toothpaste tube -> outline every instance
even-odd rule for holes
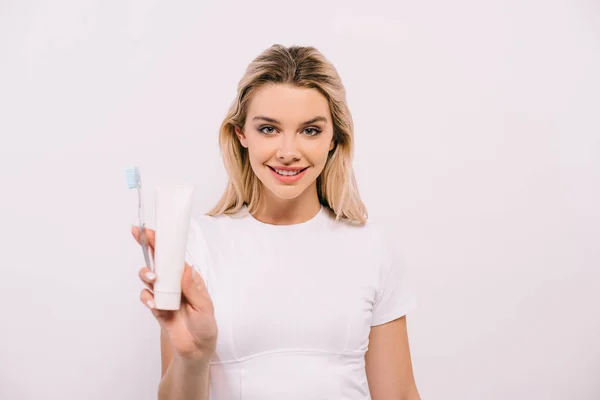
[[[154,300],[156,309],[165,310],[179,310],[181,302],[181,279],[183,274],[192,206],[194,188],[190,184],[162,185],[157,186],[155,190],[156,196],[155,206],[156,220],[154,256],[154,265],[156,277],[154,285]]]

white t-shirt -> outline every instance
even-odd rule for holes
[[[295,400],[370,399],[364,359],[371,327],[391,321],[408,313],[417,306],[405,283],[405,264],[380,230],[368,223],[360,227],[337,221],[325,207],[308,222],[291,225],[269,225],[256,220],[246,209],[237,216],[200,217],[191,221],[187,261],[203,275],[213,302],[218,330],[217,349],[210,366],[210,400]]]

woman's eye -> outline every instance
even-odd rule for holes
[[[308,136],[315,136],[321,133],[321,130],[315,127],[309,127],[311,128],[306,128],[304,129],[304,133]],[[259,132],[268,135],[275,133],[275,127],[266,125],[259,128]]]
[[[312,128],[307,128],[303,131],[309,136],[315,136],[322,132],[321,131],[321,130],[317,128],[311,127]]]
[[[265,134],[272,134],[274,130],[275,129],[271,126],[264,126],[260,128],[259,127],[259,131]],[[269,131],[264,131],[266,130],[271,130]]]

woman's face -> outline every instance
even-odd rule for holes
[[[265,188],[278,198],[287,200],[296,198],[310,189],[316,191],[316,180],[325,166],[329,152],[334,148],[332,119],[327,99],[316,89],[302,88],[281,84],[272,84],[264,86],[257,91],[250,103],[243,131],[236,127],[236,133],[242,145],[248,150],[251,167]]]

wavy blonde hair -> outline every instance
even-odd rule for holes
[[[221,125],[219,135],[219,144],[229,179],[226,189],[220,200],[206,215],[236,214],[245,204],[251,214],[256,210],[259,204],[261,184],[251,167],[247,150],[241,144],[235,133],[235,126],[244,129],[248,108],[254,93],[265,84],[289,84],[297,87],[317,89],[328,100],[334,128],[334,147],[330,152],[324,168],[317,180],[317,190],[320,203],[331,210],[337,218],[360,224],[367,222],[368,212],[360,197],[352,165],[354,140],[353,123],[350,111],[347,105],[345,89],[335,68],[315,47],[308,47],[274,45],[264,51],[250,63],[238,85],[237,95]]]

